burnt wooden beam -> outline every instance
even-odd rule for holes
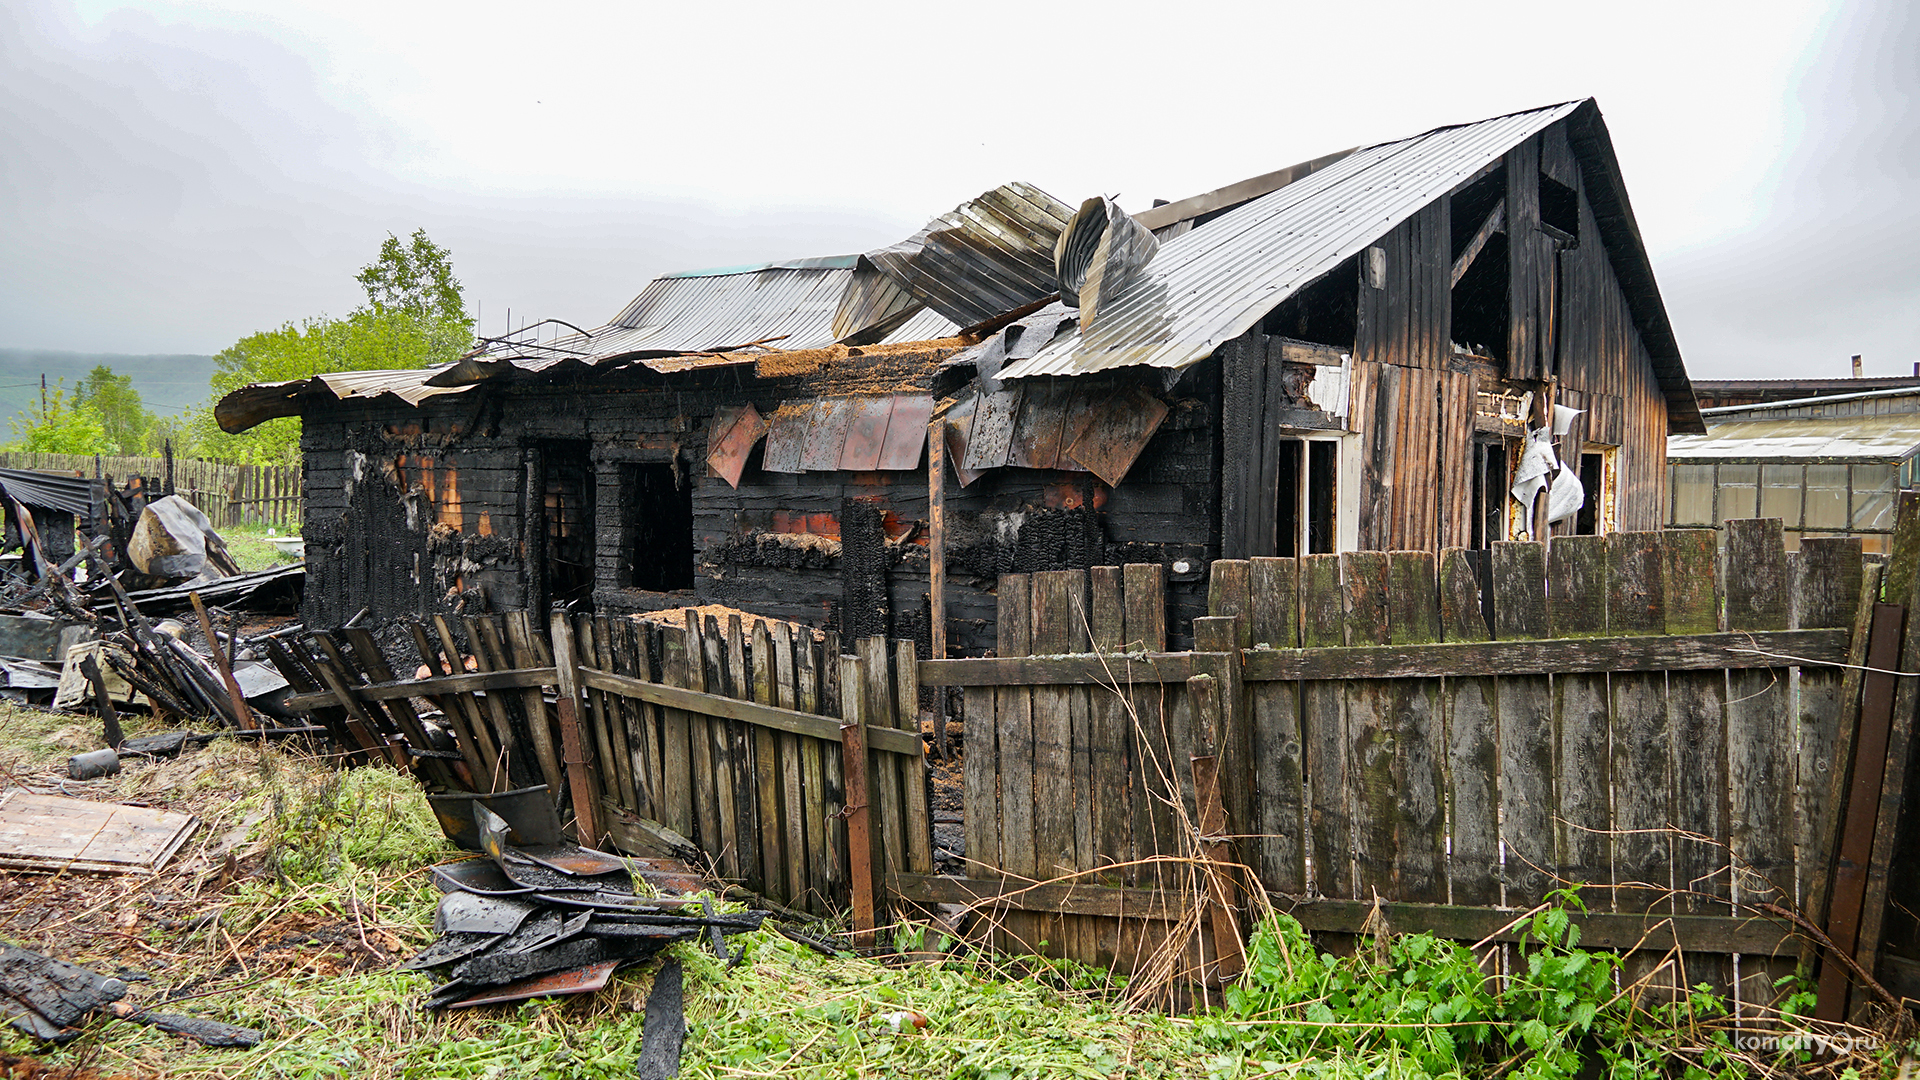
[[[1398,646],[1361,646],[1306,649],[1256,649],[1244,653],[1246,681],[1415,678],[1615,672],[1770,668],[1802,664],[1839,665],[1846,663],[1850,632],[1842,628],[1664,637],[1611,637],[1568,640],[1513,640]],[[1152,653],[920,661],[919,680],[925,686],[1110,685],[1182,683],[1195,672],[1193,653]]]
[[[1451,266],[1450,287],[1457,286],[1481,251],[1494,234],[1503,230],[1505,225],[1505,197],[1497,201],[1460,256]]]
[[[558,682],[556,668],[548,666],[417,680],[400,680],[353,687],[351,696],[360,701],[382,701],[400,698],[429,697],[440,694],[533,687],[556,686]],[[306,711],[341,704],[333,693],[309,693],[290,697],[285,704],[290,708]]]
[[[1017,910],[1175,921],[1185,917],[1195,903],[1207,903],[1207,896],[1168,890],[1054,883],[1022,886],[1019,882],[893,873],[887,877],[888,891],[898,898],[919,904],[950,903],[986,909],[1001,907]],[[1791,956],[1798,947],[1792,928],[1779,921],[1755,917],[1569,912],[1570,922],[1581,927],[1582,947],[1664,952],[1676,948],[1691,952],[1736,952],[1756,956]],[[1522,910],[1452,905],[1322,899],[1300,903],[1285,911],[1310,932],[1360,934],[1377,910],[1395,932],[1424,933],[1459,941],[1521,942],[1528,939]]]
[[[678,687],[647,682],[605,671],[584,667],[577,669],[581,685],[667,707],[836,742],[842,739],[841,725],[830,718],[751,701],[703,693]],[[866,740],[872,749],[918,757],[922,752],[923,744],[916,732],[889,728],[869,727]]]

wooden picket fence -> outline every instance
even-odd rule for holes
[[[1883,567],[1864,562],[1858,539],[1811,539],[1787,553],[1779,520],[1729,521],[1724,556],[1713,530],[1677,530],[1494,545],[1490,553],[1367,552],[1213,563],[1208,617],[1195,620],[1193,652],[1165,652],[1164,582],[1156,565],[1003,576],[997,657],[921,662],[921,684],[968,687],[965,768],[968,878],[893,875],[888,887],[905,901],[965,903],[994,918],[997,944],[1208,983],[1236,973],[1255,889],[1322,938],[1356,934],[1371,920],[1464,941],[1517,941],[1516,917],[1560,887],[1583,884],[1585,944],[1628,951],[1628,973],[1671,988],[1710,982],[1750,1007],[1775,1000],[1774,981],[1814,954],[1790,921],[1795,912],[1872,970],[1915,703],[1914,681],[1862,673],[1870,637],[1883,669],[1920,664],[1920,625],[1879,599]],[[1912,602],[1920,553],[1920,498],[1908,492],[1903,540],[1887,570],[1889,598]],[[1871,808],[1863,832],[1881,842],[1841,858],[1841,816]],[[1848,810],[1846,783],[1885,776],[1866,790]]]
[[[923,742],[918,730],[913,643],[862,638],[842,657],[837,636],[777,621],[725,621],[689,608],[678,626],[624,618],[556,615],[542,628],[524,612],[409,625],[419,662],[442,675],[422,680],[395,677],[370,632],[355,627],[269,644],[270,655],[299,693],[293,700],[362,758],[409,764],[431,788],[500,792],[544,783],[581,841],[638,853],[659,850],[665,828],[703,851],[717,875],[778,903],[823,914],[853,908],[859,930],[873,927],[876,883],[884,873],[931,873],[932,855]],[[458,744],[458,753],[420,753],[431,713]]]
[[[298,531],[303,521],[304,493],[303,469],[299,466],[244,465],[178,457],[171,463],[175,493],[193,503],[218,527],[265,523]],[[131,477],[145,477],[162,483],[167,475],[167,463],[163,458],[75,455],[0,450],[0,468],[52,471],[87,477],[106,476],[123,485]]]

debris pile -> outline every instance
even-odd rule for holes
[[[769,912],[718,913],[709,898],[677,899],[640,896],[635,887],[634,861],[568,843],[511,844],[520,832],[477,800],[472,808],[483,856],[432,867],[433,879],[443,893],[433,922],[438,939],[401,966],[431,972],[441,980],[423,1002],[428,1009],[453,1009],[515,1001],[540,996],[589,993],[603,988],[616,968],[650,959],[671,943],[704,939],[723,961],[729,958],[724,936],[758,929]]]
[[[169,1013],[157,1013],[122,1001],[128,990],[127,982],[6,943],[0,943],[0,1013],[19,1031],[42,1042],[60,1044],[78,1037],[87,1020],[102,1014],[184,1036],[211,1047],[252,1047],[262,1040],[260,1031],[209,1019]]]
[[[101,715],[104,749],[76,757],[69,770],[75,780],[117,773],[120,753],[168,755],[212,737],[182,732],[125,741],[119,719],[122,709],[147,709],[187,723],[211,723],[226,732],[276,734],[323,731],[283,707],[292,686],[271,653],[270,639],[298,631],[297,626],[247,638],[237,632],[243,615],[291,612],[299,601],[305,568],[300,564],[249,574],[241,571],[207,517],[185,499],[174,495],[148,500],[139,481],[120,492],[110,482],[9,469],[0,474],[0,504],[6,514],[6,541],[20,552],[0,557],[0,698],[59,709],[85,708]],[[76,545],[73,532],[76,522],[99,534]]]

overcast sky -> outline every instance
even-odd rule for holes
[[[213,0],[195,3],[10,0],[0,29],[0,346],[133,352],[215,352],[249,332],[357,303],[353,274],[386,235],[422,227],[448,248],[489,333],[529,316],[601,324],[658,272],[863,250],[899,239],[958,202],[1007,179],[1025,179],[1072,203],[1102,192],[1140,209],[1338,149],[1570,98],[1598,97],[1689,368],[1698,378],[1844,374],[1848,354],[1865,353],[1869,373],[1911,372],[1920,349],[1920,25],[1902,4],[1617,3],[1599,8],[1523,3],[1069,5],[1065,3],[677,5],[411,5],[350,0]]]

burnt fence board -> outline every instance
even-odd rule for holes
[[[1588,944],[1639,950],[1629,970],[1677,987],[1677,975],[1656,971],[1664,950],[1683,951],[1687,979],[1737,991],[1743,1008],[1763,1009],[1803,946],[1755,905],[1776,902],[1821,923],[1838,828],[1833,756],[1851,743],[1862,605],[1877,577],[1855,539],[1810,543],[1789,557],[1777,520],[1731,522],[1724,565],[1714,530],[1672,530],[1493,544],[1492,552],[1365,552],[1215,563],[1208,626],[1194,625],[1196,644],[1229,652],[1164,653],[1152,597],[1133,571],[1002,580],[1001,647],[993,658],[920,661],[920,685],[975,687],[999,708],[992,746],[966,759],[970,839],[991,821],[999,843],[974,847],[966,882],[895,873],[890,886],[904,900],[989,906],[1016,946],[1037,930],[1101,918],[1120,919],[1119,941],[1066,934],[1048,952],[1125,966],[1144,957],[1126,946],[1217,921],[1179,915],[1220,901],[1194,889],[1187,863],[1224,840],[1266,892],[1318,934],[1354,934],[1376,895],[1390,908],[1392,925],[1478,941],[1556,888],[1586,884]],[[1190,678],[1206,683],[1224,743],[1214,762],[1227,837],[1200,836],[1189,769]],[[1077,795],[1110,774],[1102,753],[1125,758],[1131,804],[1097,808]],[[1099,874],[1122,838],[1135,864],[1131,873]],[[1084,695],[1090,724],[1075,726],[1072,694]],[[1131,741],[1115,736],[1113,716],[1128,713]]]

